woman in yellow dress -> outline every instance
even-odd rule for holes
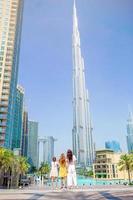
[[[60,165],[59,172],[59,176],[61,179],[61,190],[63,187],[67,188],[67,167],[66,158],[64,154],[61,154],[59,161],[59,167]]]

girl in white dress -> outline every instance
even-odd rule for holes
[[[58,171],[58,162],[56,161],[56,157],[53,157],[51,164],[50,178],[51,178],[53,190],[54,188],[54,181],[56,181],[56,188],[57,186]]]
[[[71,150],[68,150],[67,153],[67,164],[68,168],[67,179],[67,186],[70,188],[77,186],[77,182],[76,169],[76,158],[73,154]]]

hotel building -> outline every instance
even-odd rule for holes
[[[102,150],[97,150],[96,153],[96,157],[95,161],[93,165],[93,170],[94,178],[98,179],[102,178],[103,179],[128,179],[128,174],[126,170],[122,171],[119,170],[119,168],[118,163],[122,154],[123,153],[116,153],[112,150],[106,149]],[[133,178],[133,174],[131,174],[132,179]]]
[[[20,45],[21,34],[22,22],[23,4],[23,0],[0,0],[0,146],[3,146],[7,148],[11,148],[12,146],[13,129],[14,119],[15,106],[16,90],[18,74],[19,57]]]

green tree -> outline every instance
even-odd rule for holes
[[[87,173],[88,178],[89,177],[93,177],[93,170],[89,170]]]
[[[12,171],[14,158],[13,152],[7,149],[1,148],[0,151],[1,156],[0,157],[0,175],[4,174],[5,178],[0,180],[4,181],[3,184],[6,185],[7,185],[8,189],[10,184],[11,184]]]
[[[16,157],[17,163],[17,168],[18,166],[17,170],[18,172],[21,176],[25,175],[26,171],[27,173],[30,166],[27,161],[27,158],[26,158],[22,156],[18,156]]]
[[[45,175],[46,176],[50,171],[50,167],[48,163],[46,163],[42,162],[40,167],[39,170],[39,171],[41,175],[41,179],[42,181],[42,176]]]
[[[120,159],[118,164],[120,172],[121,171],[126,170],[128,174],[129,185],[130,183],[131,185],[131,172],[133,169],[133,155],[131,154],[123,154],[125,155],[121,155]]]
[[[9,188],[9,184],[11,187],[14,179],[14,182],[16,182],[15,180],[23,175],[28,171],[29,167],[29,165],[26,158],[21,156],[14,156],[13,152],[11,150],[0,147],[0,185],[7,185]],[[6,179],[5,177],[4,180],[2,175],[5,175]],[[18,180],[17,182],[17,187],[18,185]]]
[[[33,174],[37,172],[37,168],[35,166],[31,166],[30,171],[30,173],[34,173]]]

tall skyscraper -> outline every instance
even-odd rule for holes
[[[0,146],[4,146],[8,148],[12,148],[13,123],[13,119],[15,106],[16,90],[18,74],[19,56],[20,46],[21,32],[22,22],[23,4],[23,0],[0,0]]]
[[[12,141],[12,149],[16,148],[20,148],[21,150],[22,144],[22,139],[23,123],[23,111],[24,95],[24,89],[20,86],[18,84],[17,88],[16,97],[15,107],[14,120],[13,130]]]
[[[73,32],[72,43],[73,63],[73,128],[72,132],[73,146],[73,151],[77,158],[78,163],[79,165],[88,166],[92,165],[94,154],[94,149],[92,135],[92,129],[90,112],[89,105],[89,100],[88,91],[86,88],[85,77],[84,64],[84,60],[82,56],[80,45],[80,36],[78,28],[78,22],[76,10],[75,2],[74,0],[73,15]]]
[[[32,121],[28,121],[28,156],[30,164],[36,167],[38,167],[38,122]]]
[[[129,153],[133,152],[133,113],[131,112],[129,112],[129,116],[127,122],[127,143],[128,151]]]
[[[118,142],[114,140],[113,141],[109,141],[105,142],[105,148],[108,149],[112,150],[117,153],[121,152],[121,148],[119,142]]]
[[[24,107],[23,117],[23,121],[22,136],[22,143],[21,154],[26,157],[28,156],[28,113]]]

